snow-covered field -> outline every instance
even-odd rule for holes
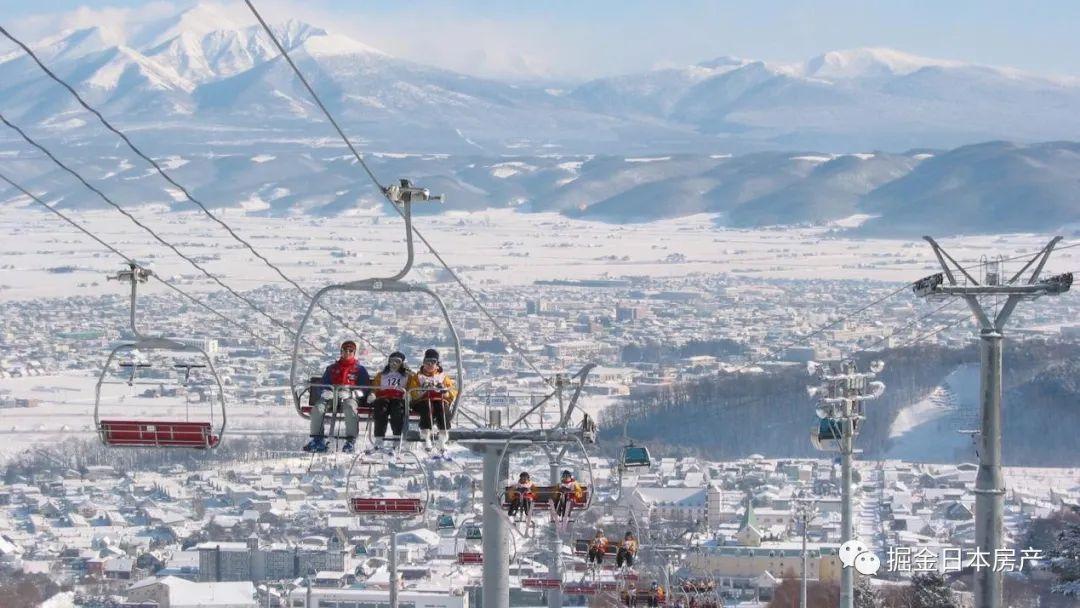
[[[500,210],[417,218],[418,227],[470,284],[483,290],[483,284],[527,284],[540,279],[590,279],[635,276],[665,277],[723,273],[760,278],[861,279],[908,282],[937,270],[929,247],[920,241],[831,238],[823,228],[741,230],[715,228],[710,214],[627,226],[568,219],[553,213],[529,214]],[[359,215],[326,220],[305,218],[276,219],[249,216],[235,210],[221,210],[218,215],[290,276],[311,288],[334,282],[386,275],[400,267],[404,253],[402,222],[395,216]],[[104,278],[121,267],[121,260],[51,214],[6,206],[0,221],[0,301],[84,294],[117,293],[117,286]],[[134,214],[226,282],[245,290],[282,280],[203,215],[138,209]],[[187,291],[220,289],[125,218],[110,210],[76,213],[75,218],[127,255],[149,262],[161,277],[178,279]],[[956,243],[941,239],[958,260],[976,260],[983,256],[1031,251],[1045,244],[1045,235],[969,236]],[[414,280],[433,282],[441,279],[432,256],[419,244]],[[1075,249],[1054,254],[1049,272],[1075,267]],[[332,251],[356,252],[357,257],[333,258]]]

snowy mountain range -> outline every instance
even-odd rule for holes
[[[1080,139],[1080,79],[1045,77],[1013,70],[926,58],[880,48],[830,52],[795,65],[724,57],[689,66],[568,84],[555,82],[520,84],[473,77],[397,58],[350,38],[307,23],[289,21],[272,27],[354,141],[387,169],[384,180],[405,174],[425,178],[432,189],[449,193],[452,209],[512,205],[527,210],[553,210],[608,221],[642,221],[699,212],[718,213],[721,224],[750,225],[832,221],[858,212],[881,216],[864,227],[892,226],[893,214],[914,231],[923,219],[918,210],[966,216],[988,204],[998,211],[974,215],[1015,218],[1017,229],[1047,229],[1077,221],[1076,149],[1069,144],[991,144],[973,151],[969,145],[990,140],[1034,141]],[[59,32],[31,44],[44,62],[155,156],[175,157],[178,176],[196,182],[206,198],[267,213],[342,213],[373,202],[318,109],[259,27],[210,2],[200,2],[166,16],[120,25],[106,23]],[[0,111],[45,141],[80,147],[85,166],[141,202],[171,201],[140,165],[124,165],[111,136],[17,49],[0,54]],[[5,130],[0,133],[0,154],[42,187],[76,206],[91,204]],[[1041,217],[1005,212],[1016,195],[1038,197],[1052,213]],[[941,153],[961,145],[966,152]]]
[[[1014,70],[920,57],[880,47],[830,52],[795,65],[724,57],[689,66],[599,79],[572,86],[564,83],[514,84],[468,76],[392,57],[363,43],[307,23],[288,21],[273,28],[333,109],[363,137],[435,152],[477,151],[474,143],[498,153],[515,144],[536,151],[545,145],[587,153],[645,150],[669,152],[728,152],[797,148],[839,152],[876,149],[899,151],[913,147],[949,147],[995,139],[1036,141],[1080,138],[1080,79],[1043,77]],[[102,24],[58,33],[31,44],[44,60],[94,101],[125,121],[152,124],[179,120],[275,129],[299,120],[310,133],[316,110],[260,28],[213,3],[201,2],[169,16],[121,25]],[[26,57],[16,50],[0,56],[0,93],[8,114],[41,120],[73,108],[65,93],[45,80]]]

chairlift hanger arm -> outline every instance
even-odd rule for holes
[[[559,426],[563,427],[569,422],[571,415],[576,407],[579,398],[590,373],[598,365],[591,362],[585,365],[572,379],[577,379],[579,380],[574,393],[564,415],[559,422]]]
[[[139,283],[145,283],[154,273],[150,270],[139,266],[134,262],[128,262],[129,270],[125,271],[120,271],[115,275],[108,276],[106,280],[111,280],[126,281],[130,283],[131,290],[130,303],[130,327],[133,334],[136,339],[140,339],[144,336],[139,332],[136,323],[137,295],[137,287]]]

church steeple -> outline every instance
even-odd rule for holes
[[[754,511],[752,497],[748,494],[744,502],[745,507],[741,522],[736,537],[740,544],[744,546],[760,546],[763,536],[763,532],[758,528],[758,524]]]
[[[753,501],[750,495],[748,493],[744,500],[744,513],[740,524],[739,533],[751,527],[757,528],[758,523],[753,508]]]

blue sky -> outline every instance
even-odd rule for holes
[[[825,51],[866,46],[883,46],[921,55],[1013,67],[1047,74],[1080,75],[1080,2],[1059,0],[1025,3],[988,0],[843,1],[839,0],[726,2],[698,0],[557,0],[525,2],[402,0],[257,0],[256,4],[274,22],[292,15],[352,36],[395,55],[471,73],[506,76],[541,75],[576,79],[691,63],[722,55],[779,61],[801,61]],[[37,31],[45,21],[28,18],[34,15],[72,11],[80,7],[113,7],[143,11],[153,9],[154,2],[119,0],[92,2],[69,0],[0,0],[0,20]],[[242,7],[242,0],[231,0],[225,3]]]

